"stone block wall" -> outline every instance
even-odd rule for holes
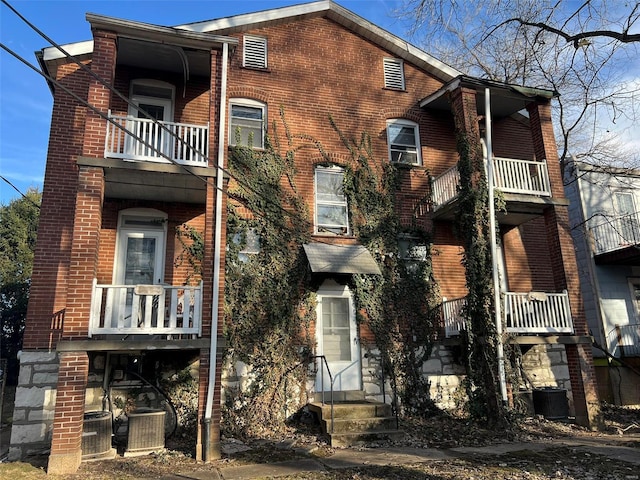
[[[534,389],[549,387],[564,389],[566,390],[571,414],[574,414],[571,383],[567,356],[564,345],[556,344],[548,345],[535,345],[522,356],[522,366],[528,380]]]
[[[16,390],[12,429],[9,453],[9,461],[15,461],[31,455],[42,454],[48,451],[51,444],[59,364],[56,352],[27,352],[23,351],[20,355],[20,372]]]

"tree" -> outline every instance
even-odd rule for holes
[[[568,0],[479,0],[475,2],[462,2],[455,0],[405,0],[398,14],[412,20],[412,32],[431,53],[468,74],[499,81],[536,87],[554,89],[561,94],[554,106],[556,134],[561,166],[572,156],[590,158],[591,162],[605,165],[636,166],[640,164],[640,155],[625,145],[622,136],[632,125],[637,117],[638,99],[640,95],[640,69],[634,72],[640,40],[639,28],[640,2],[607,2],[603,0],[585,0],[579,3]]]
[[[37,232],[41,194],[37,189],[31,189],[21,198],[13,200],[7,205],[0,206],[0,317],[1,321],[0,340],[0,348],[1,356],[9,360],[8,372],[10,383],[17,370],[17,353],[21,348],[27,308]]]

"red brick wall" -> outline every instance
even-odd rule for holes
[[[54,313],[65,310],[67,294],[66,287],[72,241],[78,169],[75,162],[76,156],[82,154],[82,144],[85,124],[86,110],[60,88],[55,91],[52,115],[52,127],[50,135],[36,250],[23,348],[28,349],[42,349],[55,348],[55,342],[50,338],[49,331]],[[55,78],[80,97],[87,97],[88,77],[74,64],[60,65]]]

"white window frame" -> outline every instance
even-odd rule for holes
[[[255,100],[243,98],[232,98],[229,103],[229,145],[236,146],[236,129],[238,126],[242,128],[242,125],[238,125],[238,122],[245,123],[249,122],[256,123],[257,126],[258,121],[243,117],[233,115],[234,109],[235,106],[248,108],[258,110],[260,110],[262,117],[259,122],[260,124],[259,130],[261,135],[259,139],[256,139],[254,134],[252,147],[255,148],[263,149],[265,144],[266,128],[267,108],[266,104]],[[258,129],[254,127],[253,131],[257,131]]]
[[[404,91],[406,88],[404,70],[404,63],[401,59],[395,58],[383,58],[384,84],[385,88]]]
[[[392,163],[412,165],[422,165],[420,138],[419,125],[412,121],[404,119],[391,119],[387,121],[387,138],[389,158]],[[408,127],[413,129],[415,143],[413,145],[409,144],[392,143],[391,132],[392,128],[397,126],[404,127]],[[410,162],[402,161],[402,154],[405,152],[416,154],[416,158],[415,162]],[[397,161],[393,159],[397,157]]]
[[[315,219],[315,233],[333,235],[350,235],[348,204],[346,196],[342,190],[342,199],[331,200],[320,199],[318,193],[318,175],[339,175],[344,182],[344,169],[336,165],[331,167],[316,167],[314,174]],[[319,223],[319,212],[321,207],[335,207],[344,209],[344,222],[340,224]]]
[[[261,69],[267,69],[267,41],[266,37],[251,35],[244,35],[243,42],[243,67]]]
[[[244,231],[235,233],[230,240],[235,244],[243,244],[242,248],[238,253],[238,260],[243,263],[247,263],[251,257],[260,253],[261,249],[261,238],[256,228],[252,227],[248,227]]]

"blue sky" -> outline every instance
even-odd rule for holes
[[[88,12],[160,25],[171,26],[292,5],[306,2],[302,0],[133,0],[8,0],[10,4],[32,23],[59,44],[91,40],[90,28],[84,16]],[[44,79],[4,51],[0,49],[0,174],[23,192],[32,187],[42,188],[49,135],[52,96]],[[34,52],[50,45],[24,23],[5,4],[0,4],[0,42],[37,66]],[[401,0],[338,0],[339,4],[361,16],[401,37],[405,37],[406,27],[392,15],[393,10],[399,8]],[[0,178],[0,204],[6,205],[20,194]]]

